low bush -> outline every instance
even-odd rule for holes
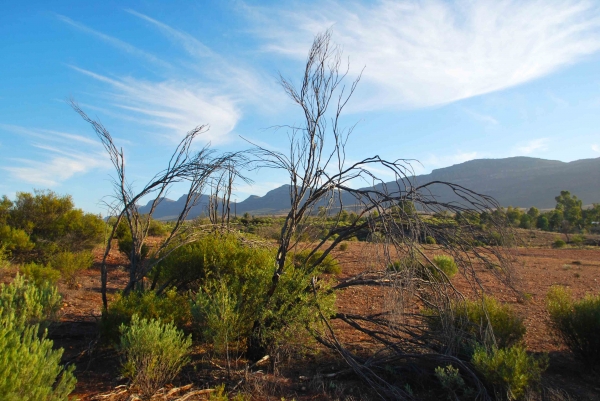
[[[475,348],[480,345],[487,345],[491,343],[500,349],[510,347],[521,342],[526,331],[522,318],[516,314],[512,308],[499,302],[493,298],[485,296],[483,302],[467,300],[463,302],[453,304],[451,310],[444,312],[425,312],[429,317],[430,326],[434,332],[439,332],[444,327],[454,333],[448,341],[459,341],[459,352],[464,355],[470,356]],[[465,334],[470,340],[464,341]],[[489,335],[493,333],[493,339]]]
[[[7,285],[0,283],[0,307],[4,312],[0,313],[0,317],[4,313],[13,314],[15,318],[19,321],[21,325],[40,325],[43,329],[49,325],[55,319],[61,305],[61,297],[56,287],[50,285],[46,283],[39,286],[27,281],[22,277],[17,275],[13,282]]]
[[[552,243],[553,248],[564,248],[566,246],[566,242],[561,239],[557,239]]]
[[[131,234],[128,230],[121,239],[118,240],[118,250],[126,256],[131,261],[133,242]],[[144,243],[141,249],[141,256],[140,254],[142,260],[146,258],[149,253],[149,249],[148,245]]]
[[[527,389],[540,381],[541,375],[548,365],[548,359],[547,354],[539,358],[528,355],[524,347],[519,345],[499,349],[494,347],[489,352],[483,347],[476,348],[471,361],[477,371],[482,375],[484,383],[494,391],[497,399],[516,400],[520,399],[524,396]]]
[[[19,270],[21,274],[30,281],[34,283],[39,286],[41,286],[47,283],[53,285],[57,283],[61,276],[61,272],[57,270],[48,265],[40,264],[33,262],[22,265]]]
[[[87,251],[76,253],[64,251],[53,256],[51,260],[50,266],[59,271],[69,287],[74,288],[77,283],[76,279],[78,272],[90,268],[93,264],[93,256],[91,252]]]
[[[474,394],[473,388],[467,386],[460,373],[459,369],[455,368],[450,364],[445,367],[438,366],[435,370],[435,376],[444,390],[452,395],[452,399],[464,399],[462,398],[470,399]]]
[[[75,366],[63,367],[60,363],[63,349],[53,350],[53,342],[47,339],[45,332],[40,336],[38,332],[38,325],[23,325],[21,317],[14,311],[0,306],[0,362],[0,394],[5,401],[33,400],[38,401],[68,401],[68,396],[74,389],[76,380],[73,374]]]
[[[425,242],[428,244],[435,244],[437,243],[434,237],[428,235],[427,237],[426,235]]]
[[[131,380],[132,385],[138,388],[143,396],[149,398],[170,381],[175,378],[180,371],[189,361],[188,356],[191,345],[191,336],[186,336],[172,324],[164,324],[158,320],[153,320],[140,319],[137,315],[133,315],[130,326],[121,325],[120,329],[121,335],[119,348],[123,353],[122,371],[123,375]]]
[[[53,350],[53,342],[46,338],[46,328],[51,321],[55,319],[60,306],[61,298],[55,287],[44,283],[40,288],[18,275],[9,285],[0,284],[0,394],[3,400],[66,400],[73,389],[76,381],[73,375],[74,366],[65,369],[60,364],[63,349]]]
[[[454,277],[458,272],[458,267],[456,263],[452,257],[447,255],[436,255],[433,259],[434,264],[440,270],[450,279]],[[432,274],[439,280],[441,280],[442,276],[436,269],[430,268]]]
[[[185,288],[197,289],[202,286],[208,278],[220,278],[225,279],[236,276],[251,281],[256,279],[255,272],[268,268],[272,268],[275,254],[269,249],[245,246],[239,239],[233,236],[221,235],[208,235],[194,242],[176,249],[151,272],[151,278],[161,285],[170,283],[180,289]]]
[[[424,280],[430,280],[441,281],[443,278],[442,272],[450,279],[455,276],[458,271],[458,267],[451,256],[443,255],[436,255],[432,261],[436,267],[415,256],[407,256],[388,265],[388,270],[398,272],[406,269],[410,271],[418,277]]]
[[[254,316],[244,313],[243,303],[243,299],[230,291],[228,285],[220,281],[218,282],[214,281],[210,289],[206,288],[202,291],[198,292],[195,302],[192,308],[192,313],[202,336],[203,340],[213,345],[213,349],[218,353],[224,354],[228,354],[229,344],[244,338],[247,334]]]
[[[346,251],[348,248],[348,243],[344,242],[339,245],[339,250],[342,251]]]
[[[600,367],[600,296],[588,296],[579,301],[573,301],[571,294],[568,290],[563,287],[556,286],[551,289],[547,297],[547,306],[550,316],[551,324],[562,339],[575,355],[588,367]]]
[[[137,292],[132,292],[128,295],[119,297],[109,305],[108,310],[103,313],[101,324],[101,333],[106,340],[115,343],[118,339],[119,327],[124,324],[128,325],[134,315],[138,315],[142,319],[151,319],[160,321],[164,323],[172,323],[176,326],[182,328],[191,320],[190,305],[188,298],[184,295],[178,294],[173,288],[160,295],[156,295],[155,291]]]
[[[292,258],[294,265],[298,268],[312,269],[313,267],[318,272],[329,274],[340,274],[341,270],[338,261],[329,254],[315,267],[315,263],[323,256],[323,251],[317,251],[310,255],[311,251],[309,248],[300,252],[293,254]]]

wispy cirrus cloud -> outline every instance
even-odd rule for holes
[[[116,117],[142,124],[145,128],[154,127],[154,132],[177,141],[188,131],[199,125],[208,124],[211,128],[201,138],[214,144],[226,143],[232,139],[230,135],[242,116],[242,109],[248,106],[263,110],[277,109],[281,103],[276,100],[283,97],[275,87],[274,80],[265,76],[239,60],[229,60],[211,49],[193,36],[134,10],[127,9],[128,13],[147,22],[185,52],[186,56],[170,63],[158,78],[105,75],[72,64],[68,67],[109,86],[103,101],[108,113]],[[60,20],[88,34],[142,59],[161,64],[161,59],[122,40],[98,31],[62,15],[56,15]]]
[[[521,144],[516,146],[515,150],[518,155],[528,155],[533,153],[537,151],[543,151],[548,149],[549,138],[539,138]]]
[[[600,50],[600,4],[584,0],[568,0],[553,2],[531,0],[517,1],[416,1],[382,1],[372,4],[331,1],[311,8],[299,3],[293,8],[274,7],[266,8],[246,6],[245,12],[256,21],[256,33],[265,39],[264,50],[302,60],[313,35],[331,27],[334,31],[334,38],[343,48],[345,56],[349,56],[356,72],[364,66],[363,82],[361,108],[402,107],[424,107],[446,103],[505,89],[543,77]]]
[[[124,41],[91,28],[86,25],[59,14],[55,14],[59,20],[77,29],[82,32],[89,34],[125,52],[144,59],[162,67],[171,67],[171,64],[148,52],[140,49]]]
[[[476,112],[472,110],[467,108],[463,108],[464,112],[466,113],[474,119],[483,123],[488,124],[496,125],[499,124],[498,120],[492,116]]]
[[[234,99],[220,94],[210,87],[205,87],[201,84],[187,81],[170,80],[161,82],[146,81],[129,77],[123,78],[111,78],[74,66],[70,66],[75,70],[90,77],[109,85],[110,89],[108,98],[112,106],[128,112],[128,117],[143,125],[157,127],[166,131],[165,137],[179,139],[189,130],[203,123],[211,121],[210,130],[202,135],[202,138],[215,144],[223,143],[229,140],[228,134],[232,132],[241,115]]]
[[[34,140],[29,146],[38,150],[35,159],[17,158],[6,158],[0,169],[8,172],[13,179],[32,184],[50,187],[54,187],[66,180],[78,174],[83,174],[95,169],[105,169],[110,168],[110,163],[99,142],[84,136],[51,130],[32,128],[6,124],[0,124],[0,131],[7,131],[14,134],[26,136]]]

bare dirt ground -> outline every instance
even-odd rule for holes
[[[534,353],[547,352],[550,356],[550,367],[544,375],[543,385],[551,389],[569,394],[571,400],[600,400],[600,375],[583,370],[549,328],[549,321],[545,306],[545,297],[551,285],[563,285],[569,287],[577,298],[590,294],[600,294],[600,247],[553,249],[549,246],[556,234],[529,237],[529,247],[518,247],[513,250],[518,258],[515,268],[517,287],[523,297],[500,284],[488,271],[479,271],[484,287],[496,297],[509,304],[524,317],[527,330],[525,340],[528,350]],[[118,358],[114,351],[108,351],[97,342],[97,324],[101,315],[99,268],[98,263],[93,268],[80,274],[78,288],[70,289],[62,285],[60,289],[64,296],[62,324],[50,333],[57,346],[65,348],[64,360],[76,363],[78,383],[74,394],[83,400],[92,399],[94,395],[108,391],[125,382],[119,381]],[[328,399],[332,393],[320,384],[310,387],[306,379],[317,370],[321,372],[344,368],[339,361],[334,361],[325,353],[317,356],[311,355],[301,364],[262,379],[262,386],[269,382],[273,390],[297,399]],[[380,309],[385,301],[383,292],[376,288],[348,288],[338,294],[338,307],[341,312],[374,312]],[[363,242],[350,242],[347,251],[336,251],[334,256],[339,260],[342,267],[341,280],[361,272],[372,262]],[[115,252],[109,256],[109,293],[112,297],[127,282],[126,259]],[[334,326],[340,330],[345,342],[356,348],[372,346],[366,336],[349,330],[339,321]],[[179,384],[188,384],[193,377],[196,383],[200,374],[195,370],[182,373]],[[458,274],[452,282],[460,289],[464,282]],[[199,351],[198,366],[205,362]],[[101,259],[101,250],[96,250],[97,262]],[[356,394],[363,393],[358,385]]]

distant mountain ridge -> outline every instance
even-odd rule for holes
[[[417,186],[436,181],[451,182],[495,198],[501,206],[529,207],[534,206],[542,209],[553,208],[555,204],[554,198],[563,190],[567,190],[582,200],[583,204],[600,203],[600,158],[584,159],[566,163],[559,161],[527,157],[513,157],[500,159],[476,159],[448,167],[433,170],[430,174],[420,175],[411,178]],[[241,215],[247,212],[254,215],[268,215],[285,213],[289,208],[289,185],[286,184],[268,192],[262,197],[253,195],[231,207],[231,212]],[[175,219],[184,205],[185,195],[176,201],[166,198],[157,207],[154,214],[155,219]],[[208,196],[202,195],[199,204],[190,211],[189,218],[194,218],[206,212]],[[452,200],[452,192],[442,186],[437,185],[433,187],[434,194],[442,201]],[[149,204],[140,208],[140,212],[144,213],[149,210]]]

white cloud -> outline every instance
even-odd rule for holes
[[[333,26],[335,41],[341,45],[356,72],[366,65],[363,77],[366,88],[360,88],[364,97],[360,108],[401,107],[423,107],[447,103],[511,87],[542,77],[598,51],[600,47],[600,7],[593,1],[567,0],[557,2],[529,0],[525,1],[406,1],[380,1],[373,5],[331,1],[310,8],[299,2],[292,10],[247,7],[245,11],[256,23],[258,34],[266,38],[265,50],[303,60],[313,35]]]
[[[169,80],[157,83],[135,79],[130,77],[118,79],[111,78],[72,66],[76,70],[95,79],[108,84],[112,90],[109,95],[109,101],[114,106],[127,112],[129,118],[133,119],[139,123],[168,130],[166,136],[178,140],[188,131],[199,125],[210,123],[210,130],[201,136],[203,140],[210,141],[214,144],[223,143],[229,140],[228,136],[234,128],[241,116],[235,101],[227,96],[218,94],[214,89],[195,83],[173,80]]]
[[[500,123],[492,116],[479,113],[474,111],[467,108],[463,108],[464,111],[473,118],[478,121],[482,122],[486,124],[489,124],[496,125]]]
[[[81,23],[75,21],[63,15],[57,14],[56,17],[63,22],[83,32],[94,36],[111,45],[137,57],[140,57],[157,65],[164,67],[172,67],[169,63],[162,60],[152,54],[142,50],[130,44],[119,39],[93,29]]]
[[[528,155],[536,151],[542,151],[547,150],[549,138],[538,138],[522,144],[518,145],[515,149],[518,155]]]
[[[10,172],[13,179],[37,185],[52,187],[78,174],[83,174],[95,169],[108,169],[111,165],[100,143],[84,136],[56,131],[5,124],[0,124],[0,129],[20,135],[23,135],[43,141],[30,144],[39,151],[35,159],[9,158],[4,159],[10,161],[10,165],[3,164],[0,169]]]
[[[3,167],[1,168],[11,173],[14,179],[41,186],[53,187],[77,174],[82,174],[99,167],[107,167],[106,159],[98,159],[99,155],[87,154],[82,153],[68,156],[56,156],[44,161],[38,161],[23,159],[10,159],[23,165],[18,167]]]
[[[600,146],[597,144],[593,144],[592,143],[591,148],[594,152],[600,153]]]

